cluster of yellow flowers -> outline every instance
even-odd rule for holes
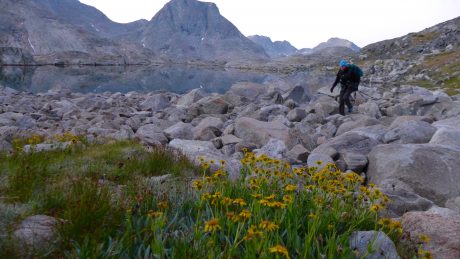
[[[228,237],[236,247],[246,241],[263,238],[270,240],[267,247],[270,253],[277,253],[289,259],[289,250],[281,244],[275,244],[281,241],[275,238],[274,232],[282,231],[280,225],[285,214],[302,195],[310,197],[318,207],[330,207],[332,200],[355,203],[361,206],[367,206],[369,213],[377,213],[388,204],[389,198],[373,185],[367,187],[361,186],[364,179],[355,173],[343,173],[335,165],[329,164],[321,168],[315,167],[303,167],[293,168],[287,163],[264,155],[258,156],[251,152],[246,152],[241,162],[243,166],[242,175],[240,180],[246,191],[236,192],[229,188],[232,183],[228,180],[227,175],[223,169],[225,162],[221,162],[221,168],[212,174],[207,171],[215,161],[206,162],[204,158],[200,159],[203,167],[208,174],[193,182],[192,186],[197,192],[203,210],[208,210],[207,215],[213,216],[201,226],[202,231],[212,236],[221,231],[226,234],[237,233],[232,237]],[[382,222],[386,226],[390,226],[398,231],[403,231],[397,223],[390,220],[390,222]],[[307,217],[310,221],[318,220],[318,215],[312,211]],[[329,229],[334,229],[333,225],[329,224]],[[343,217],[347,217],[345,212]]]
[[[65,133],[57,135],[54,136],[54,139],[60,142],[72,142],[70,143],[74,144],[80,141],[78,136],[75,135],[69,132],[65,132]]]

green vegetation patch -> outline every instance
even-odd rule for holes
[[[382,230],[400,247],[404,258],[413,258],[416,253],[415,247],[402,242],[402,226],[397,220],[379,217],[391,200],[374,185],[362,186],[363,180],[358,174],[341,172],[335,165],[318,163],[316,167],[293,168],[284,161],[247,152],[241,162],[243,166],[240,179],[230,180],[224,169],[226,161],[220,161],[221,167],[217,171],[209,172],[209,165],[203,157],[202,167],[198,169],[179,154],[167,149],[159,148],[148,151],[136,142],[113,142],[108,144],[79,146],[77,142],[65,150],[57,151],[5,154],[0,155],[0,175],[7,178],[7,183],[1,186],[0,193],[8,204],[31,204],[31,208],[18,219],[31,215],[42,214],[53,216],[59,220],[59,242],[44,255],[33,255],[55,258],[272,258],[352,258],[358,256],[349,248],[349,237],[355,231]],[[20,255],[13,244],[0,239],[0,257],[10,258]],[[150,182],[151,176],[166,174],[176,174],[168,179]],[[20,185],[24,182],[29,188]]]

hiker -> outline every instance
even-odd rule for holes
[[[347,63],[345,60],[341,60],[339,63],[340,68],[337,74],[336,80],[330,90],[332,94],[334,89],[339,82],[341,83],[341,89],[339,99],[339,112],[341,115],[345,115],[345,104],[347,105],[349,114],[353,112],[353,107],[350,101],[350,97],[353,91],[357,91],[360,83],[360,78],[363,74],[362,70],[356,65]]]

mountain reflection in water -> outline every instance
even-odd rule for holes
[[[103,66],[63,67],[48,66],[34,67],[24,67],[13,66],[9,67],[0,67],[0,85],[6,86],[18,90],[36,93],[46,92],[50,89],[57,87],[63,87],[68,88],[75,92],[120,92],[124,93],[132,91],[145,92],[164,90],[181,94],[185,93],[196,88],[201,88],[208,92],[222,93],[229,89],[234,83],[243,82],[264,83],[266,80],[273,79],[274,75],[236,70],[217,70],[180,66],[153,67],[141,66]]]

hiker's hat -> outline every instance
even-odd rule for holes
[[[347,65],[348,63],[344,60],[340,60],[339,65],[341,67],[343,67]]]

